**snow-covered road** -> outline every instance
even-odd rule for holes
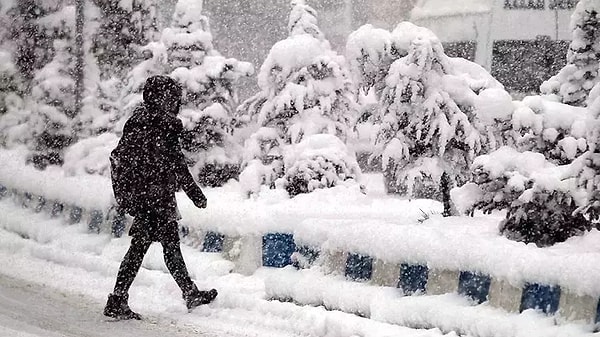
[[[0,275],[0,336],[21,337],[52,337],[65,336],[98,337],[109,336],[113,337],[138,336],[157,337],[168,336],[226,336],[212,332],[202,331],[192,326],[179,326],[172,324],[169,320],[152,317],[143,322],[135,321],[127,322],[111,321],[100,315],[101,305],[84,296],[67,293],[38,284]]]
[[[412,329],[379,322],[336,311],[328,311],[321,307],[303,307],[293,304],[267,300],[264,288],[264,279],[269,270],[262,269],[250,277],[229,272],[232,265],[217,254],[201,253],[189,247],[184,247],[183,251],[192,276],[201,288],[216,287],[221,295],[212,305],[200,307],[190,314],[185,308],[178,288],[164,267],[160,245],[152,245],[131,291],[131,307],[149,319],[142,322],[110,322],[101,315],[102,307],[112,287],[119,262],[128,246],[128,238],[114,239],[107,235],[88,234],[84,225],[65,225],[63,221],[16,206],[12,200],[2,200],[0,206],[0,336],[166,336],[337,336],[384,336],[435,337],[445,335],[437,329]]]

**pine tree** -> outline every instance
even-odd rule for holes
[[[214,48],[208,18],[201,13],[201,2],[193,0],[180,0],[176,6],[171,25],[163,30],[159,42],[151,43],[142,48],[146,59],[128,73],[122,97],[125,115],[120,118],[121,121],[141,102],[141,94],[146,78],[158,74],[168,74],[181,84],[183,91],[182,109],[180,116],[187,131],[182,143],[189,161],[193,164],[192,171],[203,185],[212,186],[222,185],[230,178],[237,178],[241,156],[241,148],[233,137],[233,113],[238,103],[236,83],[240,78],[251,75],[254,70],[249,63],[230,58],[225,58]],[[123,123],[119,122],[116,130]]]
[[[181,116],[187,133],[182,144],[189,160],[193,164],[192,173],[198,177],[200,183],[206,186],[220,186],[230,179],[238,177],[241,158],[241,148],[233,137],[233,112],[238,103],[237,92],[235,85],[240,78],[251,75],[253,71],[251,64],[231,58],[225,58],[214,48],[208,18],[201,14],[201,3],[189,0],[180,0],[176,7],[171,26],[163,31],[161,39],[167,50],[169,70],[172,77],[181,83],[184,95]]]
[[[292,1],[292,10],[288,26],[290,37],[275,44],[262,66],[258,77],[260,92],[243,103],[238,110],[239,117],[261,128],[259,133],[272,135],[268,137],[250,137],[264,140],[272,145],[277,138],[277,148],[271,148],[268,153],[257,150],[263,148],[261,144],[253,141],[246,144],[246,152],[253,152],[250,163],[247,159],[243,165],[247,169],[262,175],[262,178],[248,177],[253,181],[262,181],[262,185],[273,186],[275,178],[283,177],[283,186],[290,191],[309,191],[304,187],[300,188],[293,187],[294,175],[289,169],[296,164],[286,160],[285,153],[287,146],[300,143],[313,135],[328,134],[338,137],[343,141],[352,136],[352,127],[358,111],[353,100],[354,95],[352,82],[343,57],[334,52],[316,24],[315,11],[302,1]],[[249,192],[257,192],[255,184],[248,183],[254,190]],[[316,158],[305,158],[302,160],[312,160]],[[331,159],[323,157],[324,161]],[[308,184],[308,180],[301,183]],[[252,175],[242,174],[247,177]]]
[[[471,159],[481,151],[483,146],[497,146],[488,137],[492,132],[488,132],[498,121],[492,118],[486,123],[480,122],[488,111],[478,111],[475,101],[465,100],[466,96],[482,97],[485,87],[474,88],[470,82],[454,81],[451,87],[444,85],[445,81],[458,78],[454,65],[444,53],[441,43],[430,31],[405,23],[402,28],[408,30],[407,35],[417,32],[408,49],[408,55],[394,62],[390,67],[380,101],[381,110],[378,116],[382,123],[375,142],[375,156],[382,155],[385,176],[388,183],[388,191],[418,197],[442,199],[442,192],[439,187],[445,173],[451,184],[461,184],[467,181]],[[502,90],[494,89],[494,95],[507,96],[510,106],[510,97]],[[461,77],[466,81],[468,74]]]
[[[55,55],[52,61],[42,68],[36,75],[33,81],[32,98],[35,102],[31,118],[28,122],[28,126],[33,137],[32,151],[33,151],[32,161],[38,167],[42,168],[49,164],[62,164],[62,151],[74,141],[73,122],[75,115],[75,106],[74,97],[75,83],[71,73],[74,68],[74,58],[70,50],[71,41],[67,39],[54,40]]]
[[[541,91],[546,94],[554,94],[558,96],[562,102],[570,105],[581,106],[585,106],[589,103],[588,98],[591,90],[600,80],[599,76],[600,54],[600,3],[595,0],[580,0],[572,16],[571,27],[573,31],[573,36],[567,56],[567,65],[556,75],[542,85]]]
[[[76,135],[74,129],[74,119],[76,115],[74,98],[75,86],[74,74],[75,66],[75,58],[73,54],[75,11],[74,5],[62,7],[55,11],[50,12],[38,20],[40,27],[51,40],[53,44],[49,51],[52,56],[52,60],[35,73],[32,84],[28,118],[25,120],[27,133],[23,137],[31,151],[30,159],[37,167],[42,168],[49,164],[62,164],[62,156],[65,148],[74,142]]]

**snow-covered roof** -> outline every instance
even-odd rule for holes
[[[491,11],[494,0],[420,0],[411,13],[411,19],[415,20],[433,17],[467,15],[472,14],[487,13]]]

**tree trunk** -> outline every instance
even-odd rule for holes
[[[444,207],[443,214],[444,217],[448,217],[453,215],[453,209],[451,200],[450,195],[450,191],[452,187],[452,182],[450,176],[444,171],[441,178],[441,188],[443,204]]]
[[[75,54],[76,60],[74,77],[75,83],[75,107],[74,112],[75,116],[68,116],[72,118],[80,114],[82,106],[82,99],[84,91],[84,66],[85,68],[84,59],[84,41],[83,37],[84,19],[84,14],[85,0],[77,0],[76,5],[76,17]]]

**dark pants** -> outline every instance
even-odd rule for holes
[[[127,294],[141,266],[144,257],[150,246],[153,241],[146,236],[140,235],[134,235],[131,240],[131,244],[120,266],[114,290],[114,295],[123,295]],[[181,251],[179,240],[160,240],[163,247],[164,260],[169,271],[182,291],[184,297],[191,293],[195,289],[195,285],[189,276]]]

